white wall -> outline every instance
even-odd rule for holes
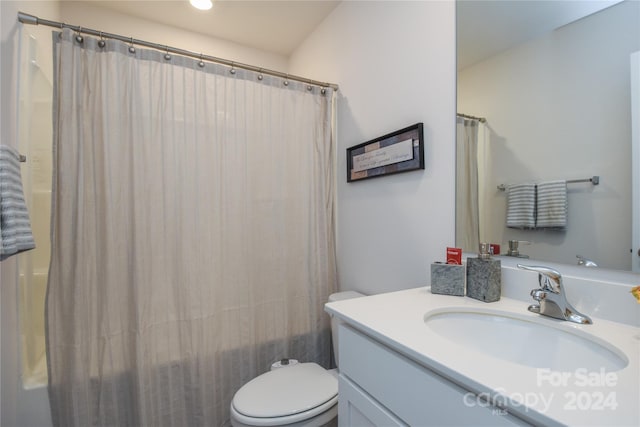
[[[458,75],[458,112],[487,117],[490,130],[489,155],[490,162],[485,203],[491,208],[486,217],[485,237],[492,242],[505,244],[509,239],[530,240],[534,245],[521,247],[521,252],[538,259],[575,264],[577,253],[592,259],[602,267],[630,270],[631,227],[631,133],[629,55],[640,48],[640,1],[622,3],[558,29],[552,33],[463,70]],[[561,179],[588,178],[594,175],[601,176],[601,185],[579,184],[568,185],[569,209],[567,232],[514,230],[505,228],[506,194],[497,190],[495,185]]]
[[[348,2],[342,3],[294,53],[290,60],[290,73],[339,84],[338,101],[337,161],[338,272],[340,289],[376,293],[426,285],[431,261],[444,260],[446,246],[454,244],[455,72],[455,7],[452,1],[405,2],[401,1],[373,2]],[[424,122],[426,169],[351,183],[346,183],[346,148],[413,124]]]

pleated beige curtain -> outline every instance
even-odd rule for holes
[[[479,246],[480,234],[479,199],[478,154],[478,121],[470,120],[457,116],[456,142],[456,244],[465,251],[477,252]]]
[[[126,43],[109,40],[103,49],[89,36],[80,45],[69,30],[55,36],[54,169],[51,263],[46,308],[49,393],[55,426],[212,426],[228,424],[230,399],[238,388],[284,356],[330,365],[329,320],[322,307],[336,287],[334,236],[334,157],[331,126],[333,93],[292,81],[286,86],[281,79],[253,73],[208,63],[202,69],[196,60],[175,56],[166,61],[163,53],[139,48],[131,54]]]

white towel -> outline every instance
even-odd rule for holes
[[[535,216],[536,210],[536,185],[532,183],[526,183],[524,184],[515,184],[507,186],[507,227],[511,228],[528,229],[533,229],[536,225],[536,220]]]
[[[539,228],[546,228],[565,229],[567,225],[567,214],[568,210],[567,195],[567,184],[565,180],[559,180],[555,181],[542,182],[537,185],[537,219],[536,226]]]
[[[16,150],[8,146],[0,145],[0,261],[4,260],[13,254],[35,248],[29,217],[24,197],[20,169],[20,156]]]

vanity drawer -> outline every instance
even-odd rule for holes
[[[412,426],[445,425],[502,426],[507,425],[528,425],[519,419],[497,408],[478,405],[476,399],[465,390],[418,364],[346,325],[339,325],[339,368],[341,375],[347,378],[405,423]]]
[[[393,427],[406,427],[406,424],[403,423],[378,402],[343,375],[339,375],[339,398],[338,421],[340,427],[350,427],[354,426],[363,427],[374,427],[378,426]]]

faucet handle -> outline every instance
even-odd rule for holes
[[[530,292],[530,294],[533,299],[539,302],[544,299],[545,299],[547,295],[545,291],[541,289],[535,289]]]
[[[580,255],[576,255],[576,257],[578,260],[577,264],[581,266],[590,267],[598,267],[598,265],[593,261]]]
[[[527,265],[517,264],[517,267],[521,269],[537,272],[539,275],[538,279],[539,279],[540,288],[544,290],[553,292],[557,294],[561,292],[562,286],[562,277],[560,273],[556,270],[548,267],[540,266]]]

